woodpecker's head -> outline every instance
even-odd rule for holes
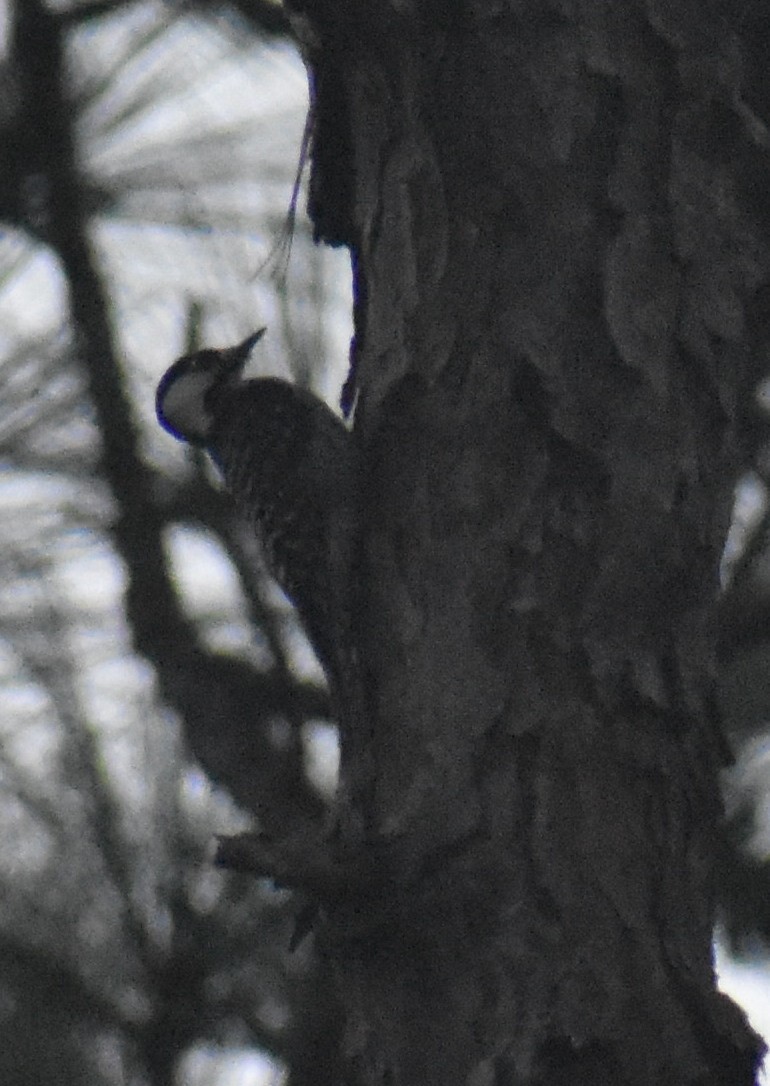
[[[267,329],[261,328],[235,347],[224,349],[205,349],[178,359],[166,372],[159,383],[156,394],[156,412],[159,423],[173,436],[195,446],[206,446],[214,420],[213,411],[217,391],[230,384],[237,384],[253,347]]]

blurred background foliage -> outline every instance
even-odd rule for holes
[[[258,824],[268,832],[307,831],[321,824],[334,783],[336,748],[323,681],[298,627],[204,463],[159,431],[154,419],[154,384],[173,357],[198,344],[228,345],[265,323],[270,331],[255,360],[260,372],[287,376],[334,400],[345,370],[349,337],[349,270],[345,253],[317,250],[300,216],[288,265],[281,245],[305,122],[306,78],[280,7],[258,0],[219,5],[138,0],[18,0],[3,7],[0,79],[0,535],[0,1081],[15,1086],[68,1083],[246,1086],[283,1074],[294,1084],[340,1082],[334,1056],[339,1026],[331,992],[309,943],[288,954],[295,904],[276,888],[215,869],[211,862],[214,835]],[[726,564],[723,706],[738,762],[725,780],[735,845],[724,874],[724,943],[756,964],[769,940],[770,610],[767,505],[762,443],[759,439],[741,489]],[[757,967],[749,976],[768,999]]]
[[[286,223],[305,119],[306,77],[279,8],[265,4],[210,8],[157,2],[63,3],[23,0],[4,9],[0,101],[0,339],[2,394],[0,401],[0,822],[0,1082],[249,1084],[291,1066],[293,1081],[335,1079],[323,1060],[337,1039],[328,986],[318,982],[309,946],[287,953],[295,906],[284,892],[213,868],[213,837],[251,824],[282,831],[319,824],[333,783],[335,748],[322,678],[284,600],[267,578],[205,465],[159,430],[154,418],[154,385],[173,357],[198,344],[227,345],[265,323],[271,330],[254,364],[333,396],[344,371],[349,333],[349,272],[345,254],[316,250],[304,225],[297,227],[287,277],[285,253],[272,251]]]

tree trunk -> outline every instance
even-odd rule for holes
[[[367,725],[344,741],[341,837],[349,857],[365,851],[375,872],[329,910],[318,940],[341,981],[352,1081],[368,1084],[749,1085],[762,1047],[734,1006],[716,992],[712,960],[713,873],[720,846],[718,771],[725,757],[713,711],[714,615],[719,566],[740,458],[741,408],[758,375],[769,305],[767,129],[754,111],[770,104],[759,74],[770,22],[747,5],[629,2],[292,0],[310,66],[315,115],[311,211],[320,237],[352,248],[356,291],[353,368],[347,391],[365,467],[367,502],[361,560],[360,652],[367,693]]]

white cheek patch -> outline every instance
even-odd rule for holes
[[[204,398],[212,384],[212,375],[208,373],[190,373],[172,382],[164,395],[161,409],[166,423],[184,439],[205,440],[210,428],[212,420],[204,405]]]

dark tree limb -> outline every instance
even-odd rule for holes
[[[370,691],[370,725],[343,765],[342,841],[388,854],[395,882],[391,923],[353,953],[328,922],[329,946],[350,1020],[348,1039],[358,1083],[674,1084],[753,1083],[761,1047],[736,1008],[716,991],[711,948],[721,827],[718,772],[728,756],[714,712],[717,576],[742,449],[744,405],[766,355],[766,285],[770,279],[770,221],[756,195],[768,182],[765,127],[750,98],[755,49],[739,16],[718,5],[694,23],[686,3],[407,4],[292,0],[315,96],[311,210],[319,237],[351,246],[355,273],[355,343],[349,393],[357,393],[355,433],[367,458],[369,507],[362,569],[361,656]]]

